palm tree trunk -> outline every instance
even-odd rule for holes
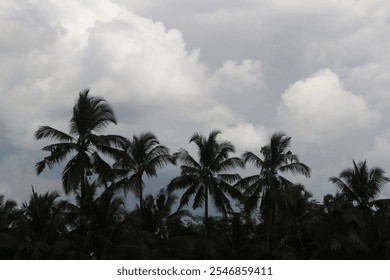
[[[137,181],[138,188],[139,194],[139,200],[140,198],[139,204],[140,202],[139,206],[141,211],[144,209],[143,196],[143,190],[142,179],[142,175],[140,176],[138,176]]]
[[[205,215],[204,219],[205,219],[204,223],[205,227],[205,233],[206,237],[208,235],[209,223],[208,205],[208,187],[206,184],[205,189]]]
[[[85,208],[85,177],[85,171],[84,174],[82,176],[80,186],[80,212],[82,217],[83,217]]]
[[[142,212],[144,208],[143,201],[143,195],[142,188],[141,186],[140,193],[140,198],[138,199],[140,199],[139,203],[140,207],[140,209]]]

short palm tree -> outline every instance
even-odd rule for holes
[[[18,248],[24,245],[24,234],[19,232],[19,227],[22,222],[24,222],[24,217],[21,211],[17,207],[16,201],[10,200],[6,200],[4,196],[0,194],[0,259],[12,259],[16,252]]]
[[[14,215],[17,211],[17,205],[15,201],[9,200],[5,200],[5,199],[4,195],[0,195],[0,233],[12,227],[13,221],[15,219]]]
[[[161,189],[159,193],[155,196],[151,195],[147,195],[144,200],[143,204],[144,208],[142,209],[138,207],[128,215],[132,222],[132,227],[137,230],[144,230],[152,233],[159,239],[168,239],[169,236],[168,231],[168,226],[176,223],[180,223],[180,219],[185,216],[191,217],[189,212],[185,210],[179,210],[173,213],[172,212],[173,207],[176,202],[177,198],[174,194],[168,192],[164,189]]]
[[[115,249],[121,244],[117,244],[117,240],[118,232],[120,232],[120,224],[123,220],[125,216],[124,202],[122,198],[116,196],[113,188],[106,188],[101,195],[93,200],[90,210],[91,214],[91,218],[88,235],[87,242],[89,248],[92,253],[92,257],[96,259],[109,259],[113,258],[115,254]]]
[[[265,223],[273,223],[277,215],[281,215],[281,209],[285,203],[280,193],[286,188],[291,188],[294,184],[279,173],[289,172],[293,174],[301,174],[307,177],[310,177],[310,168],[305,164],[299,161],[298,156],[289,150],[291,139],[281,132],[277,132],[272,135],[269,144],[261,148],[260,152],[262,158],[251,152],[245,152],[242,157],[246,163],[250,162],[260,169],[259,174],[247,177],[241,181],[241,185],[246,187],[246,192],[247,200],[245,205],[247,210],[253,210],[261,200],[260,210],[262,215],[262,218]]]
[[[67,163],[62,173],[62,182],[63,188],[66,194],[73,192],[80,195],[81,200],[80,205],[83,210],[85,202],[84,202],[86,183],[88,176],[94,175],[98,176],[99,181],[105,184],[114,180],[115,175],[111,167],[101,156],[99,152],[107,155],[111,155],[115,154],[115,149],[111,146],[119,145],[125,138],[115,135],[101,135],[95,134],[105,128],[108,124],[112,123],[116,124],[116,119],[112,109],[103,98],[89,96],[89,89],[79,92],[79,97],[73,108],[73,115],[70,121],[70,134],[65,133],[49,126],[40,126],[35,134],[36,140],[45,139],[55,140],[59,142],[46,146],[42,150],[51,153],[35,165],[38,175],[47,167],[51,168],[65,160],[67,156],[72,155],[71,159]]]
[[[122,152],[117,158],[117,160],[114,164],[114,168],[120,170],[125,177],[116,183],[117,186],[122,187],[126,190],[131,190],[139,200],[139,206],[142,210],[144,204],[143,197],[143,192],[144,186],[143,175],[147,175],[149,177],[157,176],[157,170],[163,167],[169,163],[175,163],[174,157],[169,152],[168,148],[160,144],[156,136],[150,132],[142,133],[138,136],[133,136],[133,140],[123,142],[121,145]]]
[[[220,131],[212,131],[207,138],[204,136],[196,133],[191,137],[190,141],[196,144],[198,151],[198,161],[193,158],[184,148],[174,155],[182,162],[181,169],[181,175],[175,178],[169,183],[168,190],[171,191],[184,189],[185,191],[180,200],[179,209],[187,205],[191,197],[194,197],[192,207],[194,209],[204,206],[204,211],[205,225],[209,217],[208,205],[210,196],[218,212],[226,216],[228,212],[232,212],[231,201],[227,196],[228,195],[232,198],[240,198],[241,192],[231,184],[242,178],[237,174],[225,174],[224,172],[237,167],[244,167],[243,161],[237,157],[229,157],[229,155],[235,151],[233,144],[227,141],[218,142],[216,138]]]
[[[33,191],[28,202],[23,203],[22,207],[22,211],[25,217],[24,222],[20,224],[21,229],[25,234],[26,245],[20,247],[15,256],[15,258],[30,259],[48,259],[57,257],[55,247],[56,243],[67,231],[62,210],[62,203],[57,200],[61,196],[56,192],[48,192],[42,195],[37,193],[33,190]]]
[[[390,181],[390,179],[383,174],[385,174],[384,170],[378,167],[374,167],[370,169],[368,169],[366,161],[362,161],[357,164],[353,160],[353,168],[348,168],[344,170],[340,173],[339,177],[330,177],[329,180],[337,186],[348,201],[356,203],[361,206],[367,206],[369,202],[377,197],[380,191],[385,184]]]

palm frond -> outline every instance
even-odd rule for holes
[[[200,191],[197,185],[195,184],[192,185],[191,184],[183,194],[180,200],[179,207],[178,209],[180,210],[181,209],[185,206],[188,205],[190,199],[195,193],[195,195]],[[194,202],[193,207],[195,203],[196,202]],[[194,207],[193,209],[195,209]]]
[[[51,151],[51,154],[43,159],[43,160],[35,164],[37,174],[39,175],[45,168],[46,166],[50,168],[51,169],[56,165],[60,164],[67,156],[69,154],[73,151],[75,151],[77,148],[74,143],[62,143],[58,144],[55,144],[44,147],[43,150],[46,150]]]
[[[195,185],[196,186],[195,184],[194,186],[188,189],[185,193],[188,197],[190,193],[191,194],[194,195],[192,209],[196,209],[203,206],[205,201],[205,187],[203,186],[198,186],[196,189]],[[197,192],[194,194],[195,190]]]
[[[249,162],[255,165],[255,167],[260,168],[263,166],[263,160],[261,159],[253,153],[246,151],[242,156],[243,159],[245,163]]]
[[[221,181],[233,184],[241,180],[241,176],[240,175],[236,173],[237,174],[218,174],[217,177],[219,182]]]
[[[290,172],[295,175],[296,174],[301,174],[305,176],[306,177],[310,177],[311,171],[310,167],[302,163],[298,162],[294,162],[287,164],[280,167],[279,166],[279,170],[282,172]]]
[[[75,104],[73,108],[73,115],[70,122],[70,133],[75,134],[84,135],[92,131],[99,131],[106,127],[110,123],[116,124],[116,119],[113,111],[111,107],[103,98],[97,97],[92,97],[88,95],[90,90],[87,89],[79,93],[79,97]]]
[[[263,194],[263,189],[261,188],[255,188],[253,192],[252,191],[248,197],[244,200],[244,208],[247,212],[251,211],[257,207],[259,203],[261,196],[262,192]]]
[[[174,154],[174,157],[181,161],[183,165],[190,166],[200,169],[202,168],[200,164],[184,149],[181,149],[180,151]]]
[[[109,182],[113,182],[115,178],[115,174],[111,166],[105,161],[101,158],[97,152],[94,152],[91,156],[92,163],[93,169],[98,176],[97,181],[98,184],[103,184],[107,187],[109,183]]]
[[[62,182],[65,193],[68,194],[72,191],[76,190],[78,189],[80,185],[82,180],[84,180],[85,172],[87,170],[91,167],[90,164],[84,156],[80,154],[78,154],[72,158],[66,165],[62,173]]]
[[[210,195],[214,205],[215,205],[216,209],[220,214],[221,212],[225,218],[227,214],[227,212],[231,212],[233,211],[231,207],[230,201],[226,196],[224,191],[227,191],[225,187],[223,191],[219,186],[219,188],[215,187],[210,187]]]
[[[240,187],[241,189],[245,189],[253,185],[261,184],[262,180],[262,177],[259,175],[250,175],[252,176],[248,176],[244,178],[243,178],[236,183],[236,186]]]
[[[37,140],[43,139],[58,140],[56,141],[67,142],[75,142],[75,139],[71,136],[63,132],[53,128],[49,126],[40,126],[36,132],[35,131],[35,136]]]
[[[243,168],[245,167],[245,164],[243,160],[237,157],[230,157],[232,158],[227,158],[221,162],[219,162],[211,167],[215,172],[220,172],[224,171],[238,167]]]

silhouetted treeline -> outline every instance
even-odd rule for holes
[[[258,154],[248,151],[240,157],[231,156],[236,150],[231,142],[217,140],[220,131],[213,131],[207,136],[196,133],[190,138],[190,143],[196,146],[197,152],[194,156],[184,149],[172,154],[152,132],[141,133],[130,139],[119,135],[105,135],[101,133],[108,124],[116,124],[115,112],[103,98],[89,96],[89,89],[81,92],[74,106],[68,134],[46,125],[39,127],[35,134],[37,140],[46,139],[53,142],[42,149],[48,154],[35,165],[38,174],[59,164],[64,164],[61,181],[65,194],[73,194],[76,198],[74,203],[62,200],[56,191],[39,194],[33,189],[29,200],[20,206],[0,194],[0,259],[390,259],[390,199],[377,199],[381,189],[389,180],[383,169],[377,167],[369,168],[365,161],[353,162],[353,166],[341,171],[339,175],[328,179],[339,188],[335,195],[327,194],[321,202],[314,200],[304,186],[288,180],[286,174],[310,176],[311,170],[290,150],[291,138],[281,132],[274,133],[267,145],[261,147]],[[180,174],[156,195],[145,195],[145,177],[157,176],[158,170],[169,164],[174,164],[180,167]],[[243,178],[236,171],[250,164],[257,168],[257,174]],[[137,199],[137,205],[125,205],[124,196],[130,190]],[[189,209],[201,208],[204,214],[196,217]],[[210,215],[209,206],[219,213],[215,216]],[[176,197],[178,189],[181,196]]]

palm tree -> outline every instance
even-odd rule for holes
[[[133,227],[138,230],[144,230],[148,231],[152,233],[159,239],[168,239],[169,236],[168,231],[168,227],[177,223],[181,223],[180,219],[185,216],[191,217],[189,212],[185,210],[179,210],[173,213],[172,212],[173,205],[176,203],[177,197],[173,194],[168,192],[164,189],[161,189],[159,193],[155,197],[151,195],[146,196],[143,203],[144,207],[142,210],[139,206],[133,211],[129,214],[129,218],[131,219]]]
[[[0,195],[0,233],[4,230],[8,229],[13,226],[12,225],[13,219],[15,218],[14,215],[17,211],[16,202],[12,200],[5,200],[4,195]]]
[[[111,146],[119,145],[125,138],[115,135],[101,135],[95,134],[105,128],[108,124],[112,123],[116,124],[116,119],[112,109],[103,98],[89,96],[89,89],[79,92],[79,97],[73,108],[73,115],[70,121],[70,133],[68,134],[49,126],[40,126],[35,134],[36,140],[47,139],[59,141],[60,142],[46,146],[42,150],[49,152],[51,154],[36,164],[36,170],[38,175],[47,167],[52,168],[63,161],[68,155],[73,154],[71,158],[66,165],[62,173],[62,182],[63,188],[66,194],[72,192],[79,193],[81,199],[80,205],[83,210],[85,202],[86,182],[88,176],[97,175],[100,182],[106,184],[114,179],[115,175],[109,164],[100,156],[99,152],[110,156],[114,155],[116,150]]]
[[[168,148],[160,144],[156,136],[150,132],[142,133],[138,136],[134,135],[132,141],[126,141],[121,144],[122,151],[114,164],[114,168],[121,170],[125,175],[123,179],[115,184],[120,187],[123,186],[125,190],[131,190],[139,200],[139,205],[142,210],[144,206],[143,195],[144,184],[143,177],[144,173],[149,177],[157,176],[157,170],[163,167],[169,163],[175,164],[174,157],[169,152]]]
[[[329,180],[333,183],[340,189],[343,196],[349,201],[357,204],[362,207],[364,207],[368,205],[370,201],[374,199],[379,193],[381,189],[390,179],[383,174],[385,174],[384,170],[378,167],[374,167],[369,170],[366,161],[362,161],[357,164],[353,160],[353,168],[348,168],[344,170],[340,173],[339,177],[330,177]]]
[[[246,192],[247,200],[245,205],[247,210],[253,210],[261,198],[260,212],[265,223],[274,223],[277,217],[282,215],[281,211],[286,201],[283,201],[282,195],[282,191],[287,188],[291,188],[295,184],[279,174],[289,172],[293,174],[301,174],[307,177],[310,177],[310,168],[305,164],[299,161],[298,156],[289,150],[291,139],[281,132],[277,132],[272,135],[269,144],[261,148],[260,152],[262,159],[253,153],[248,151],[243,154],[244,163],[250,162],[260,169],[260,173],[255,175],[244,178],[240,183],[242,186],[247,187]]]
[[[210,196],[218,212],[226,216],[228,212],[232,212],[231,202],[226,194],[233,198],[239,198],[241,194],[239,190],[230,184],[238,181],[241,177],[237,174],[229,174],[221,173],[236,167],[244,167],[243,161],[237,157],[229,157],[229,154],[235,151],[233,144],[227,141],[218,142],[216,138],[220,131],[212,131],[207,138],[197,133],[195,133],[191,138],[189,143],[193,142],[197,145],[199,161],[196,161],[184,148],[174,155],[182,162],[181,169],[181,175],[175,178],[169,183],[168,190],[170,191],[186,189],[180,200],[179,209],[188,204],[191,197],[194,196],[192,207],[194,209],[204,206],[204,219],[207,232],[207,222],[209,218],[208,205]]]
[[[29,202],[23,203],[22,208],[25,218],[24,222],[19,225],[25,234],[25,241],[27,241],[26,246],[21,246],[15,256],[15,258],[30,259],[52,259],[57,257],[55,247],[56,243],[62,235],[66,233],[67,229],[64,223],[62,208],[62,203],[57,201],[60,195],[56,192],[48,192],[43,195],[36,193],[33,188]]]
[[[125,216],[124,202],[122,198],[115,196],[113,188],[107,188],[100,196],[93,200],[91,207],[91,219],[89,227],[89,231],[87,241],[88,246],[93,253],[91,257],[98,259],[112,259],[115,255],[115,250],[119,245],[116,239],[120,231],[120,224],[123,220]]]
[[[24,242],[23,238],[23,234],[19,234],[18,230],[18,226],[23,219],[24,218],[21,211],[17,207],[16,201],[10,200],[6,200],[4,195],[0,195],[0,259],[12,259],[16,252],[19,247],[23,246]]]

